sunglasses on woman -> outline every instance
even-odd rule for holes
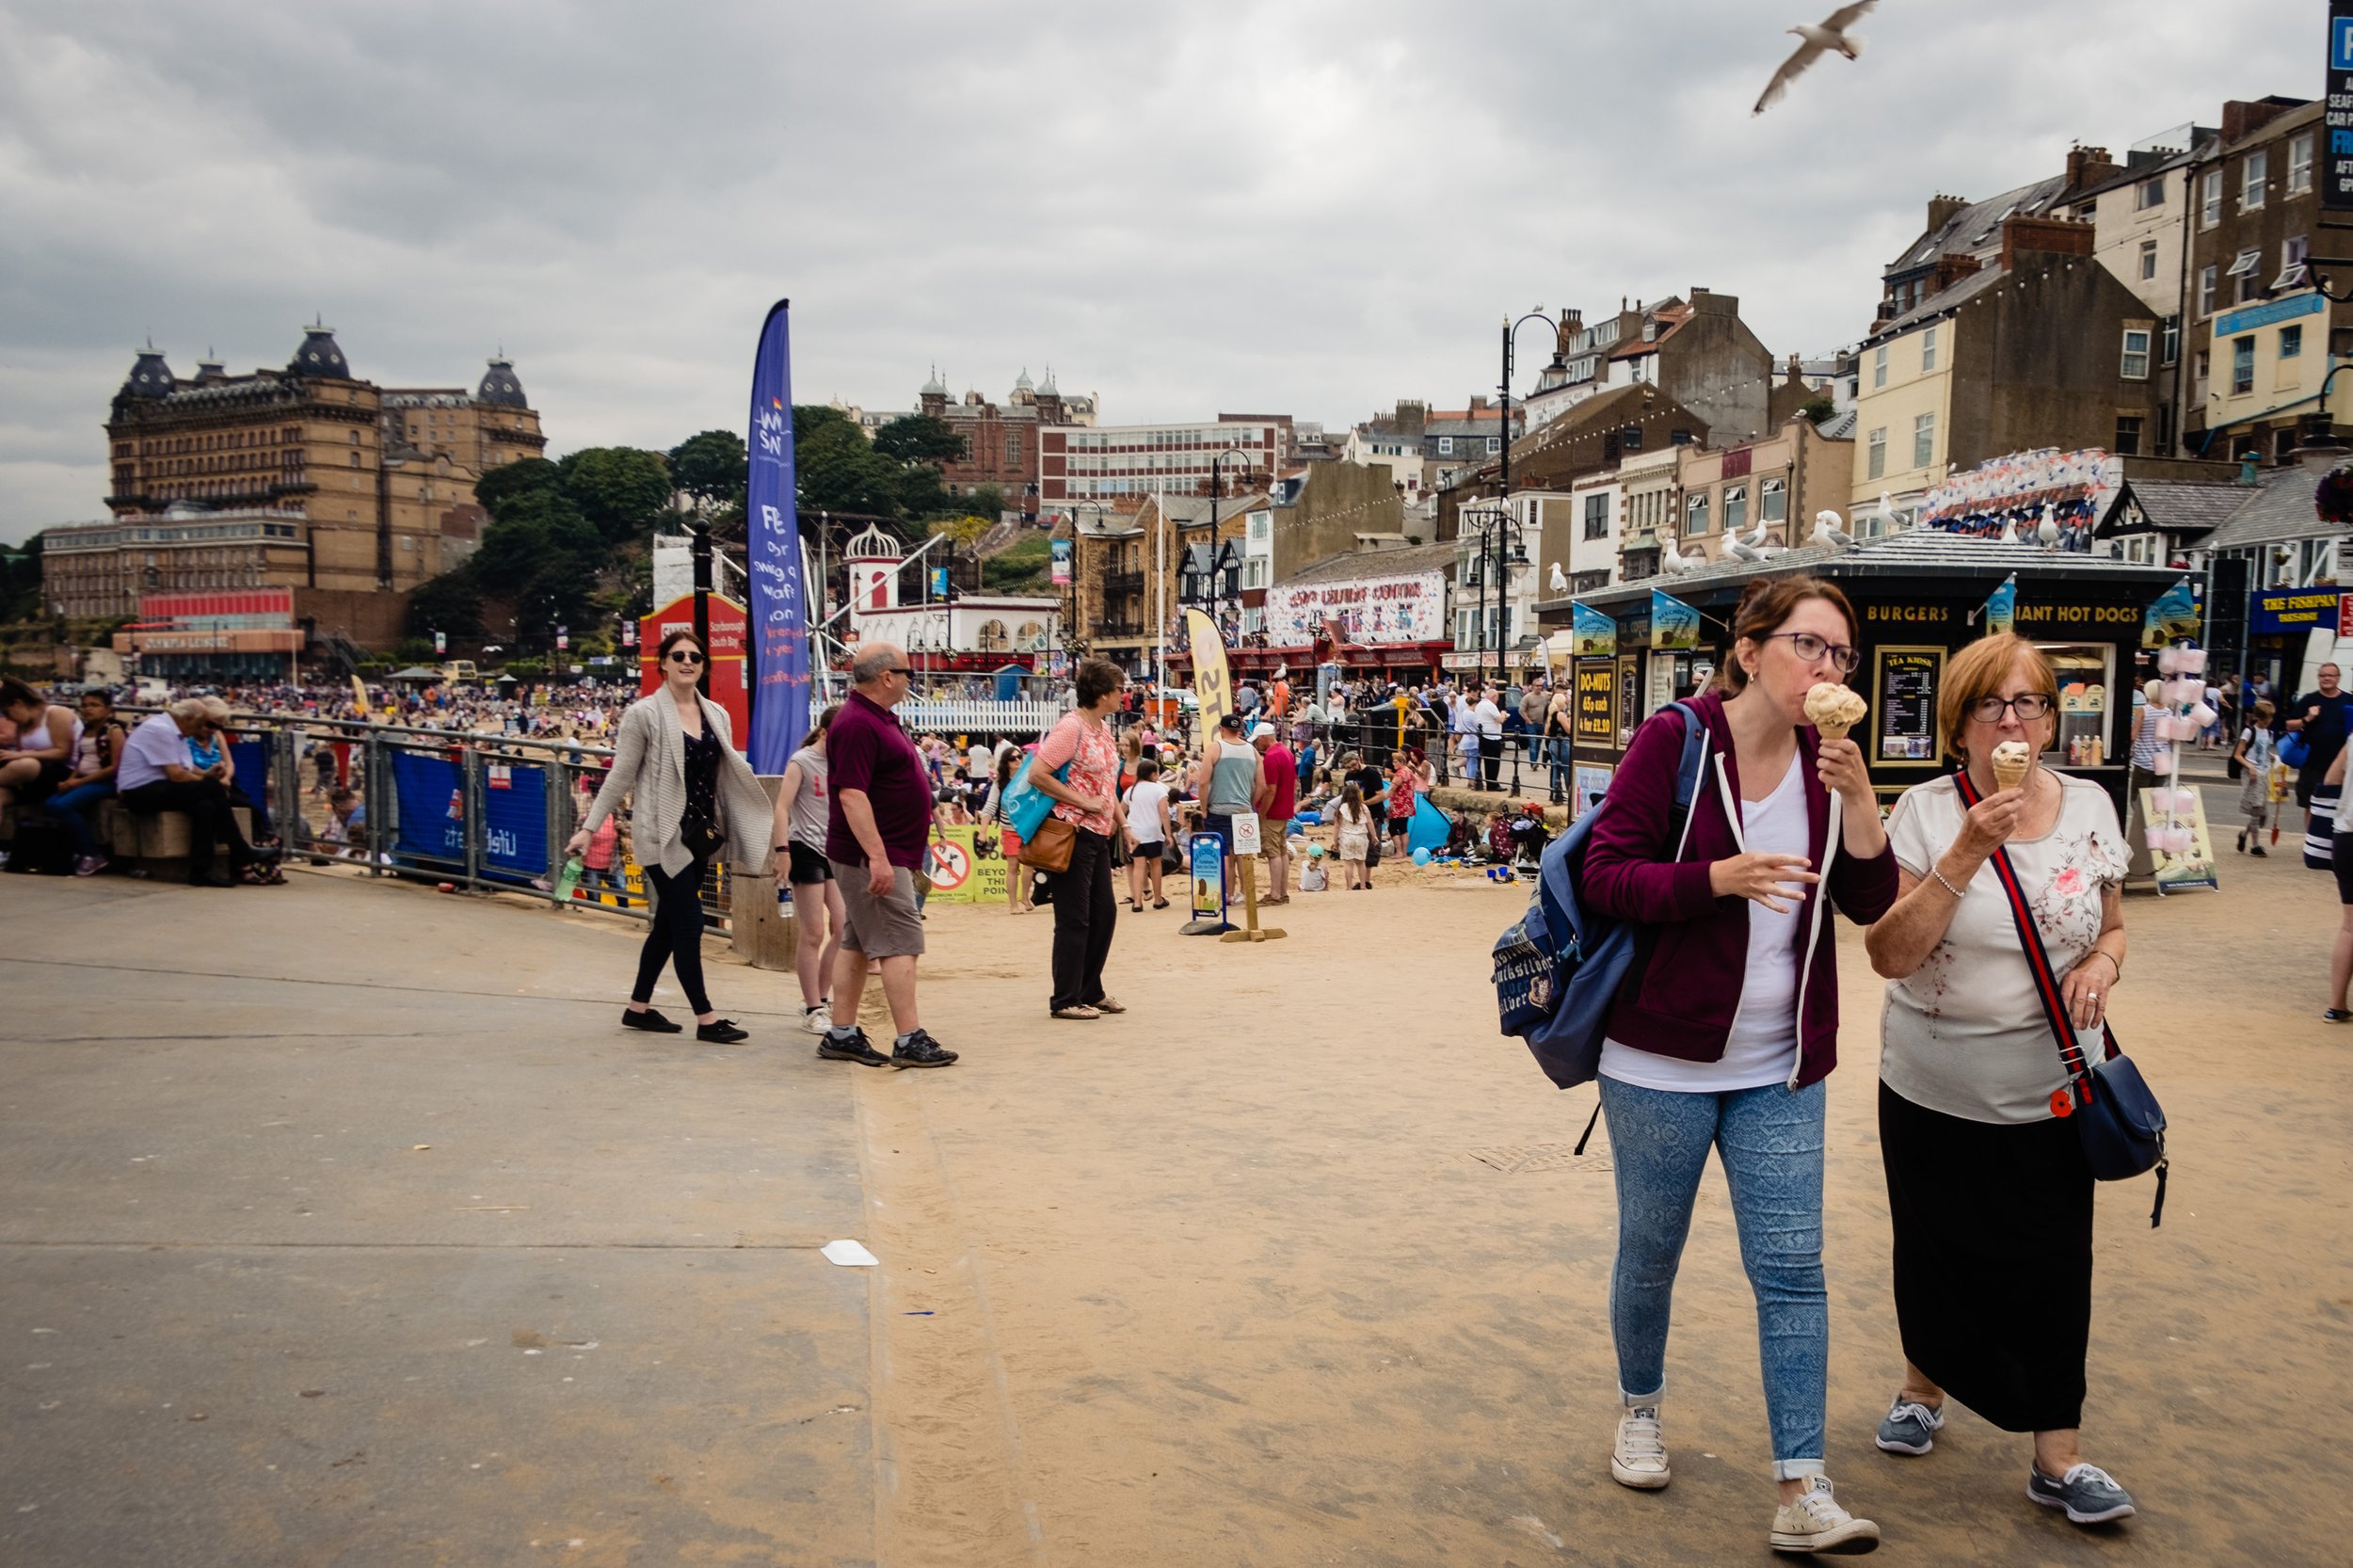
[[[680,648],[672,650],[668,657],[671,662],[686,664],[701,664],[705,660],[705,655],[700,652]]]

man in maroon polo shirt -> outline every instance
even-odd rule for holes
[[[933,796],[924,761],[890,710],[909,695],[911,673],[904,651],[893,644],[863,645],[851,668],[853,689],[827,733],[829,799],[826,852],[842,895],[847,918],[833,988],[835,1024],[817,1047],[820,1057],[878,1066],[943,1067],[958,1059],[920,1028],[917,1008],[916,960],[925,950],[923,930],[915,904],[913,877],[922,862],[932,821]],[[878,968],[896,1032],[892,1052],[878,1051],[856,1021],[870,970]]]

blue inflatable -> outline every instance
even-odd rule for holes
[[[1432,856],[1430,849],[1426,847],[1415,847],[1412,852],[1412,862],[1418,867],[1427,866],[1431,861]]]

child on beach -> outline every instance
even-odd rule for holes
[[[1342,865],[1348,889],[1369,888],[1370,885],[1367,861],[1371,840],[1372,819],[1364,803],[1362,788],[1352,781],[1343,790],[1340,806],[1334,814],[1335,831],[1335,851]]]

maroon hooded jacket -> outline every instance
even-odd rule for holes
[[[1608,1036],[1621,1044],[1683,1061],[1721,1061],[1742,993],[1749,941],[1749,900],[1711,893],[1709,865],[1743,852],[1733,813],[1741,790],[1732,736],[1721,697],[1711,694],[1689,700],[1707,727],[1702,770],[1680,850],[1669,830],[1685,731],[1680,716],[1662,709],[1638,729],[1608,792],[1607,808],[1591,831],[1581,881],[1584,899],[1603,914],[1641,926],[1635,963],[1609,1013]],[[1824,901],[1861,925],[1876,921],[1894,903],[1899,888],[1892,847],[1866,860],[1853,858],[1841,848],[1825,882],[1808,885],[1799,914],[1799,1064],[1792,1088],[1825,1078],[1835,1065],[1838,1010],[1834,939],[1824,939]],[[1819,739],[1810,727],[1799,727],[1797,736],[1809,824],[1809,864],[1819,872],[1832,828],[1832,799],[1815,769]]]

